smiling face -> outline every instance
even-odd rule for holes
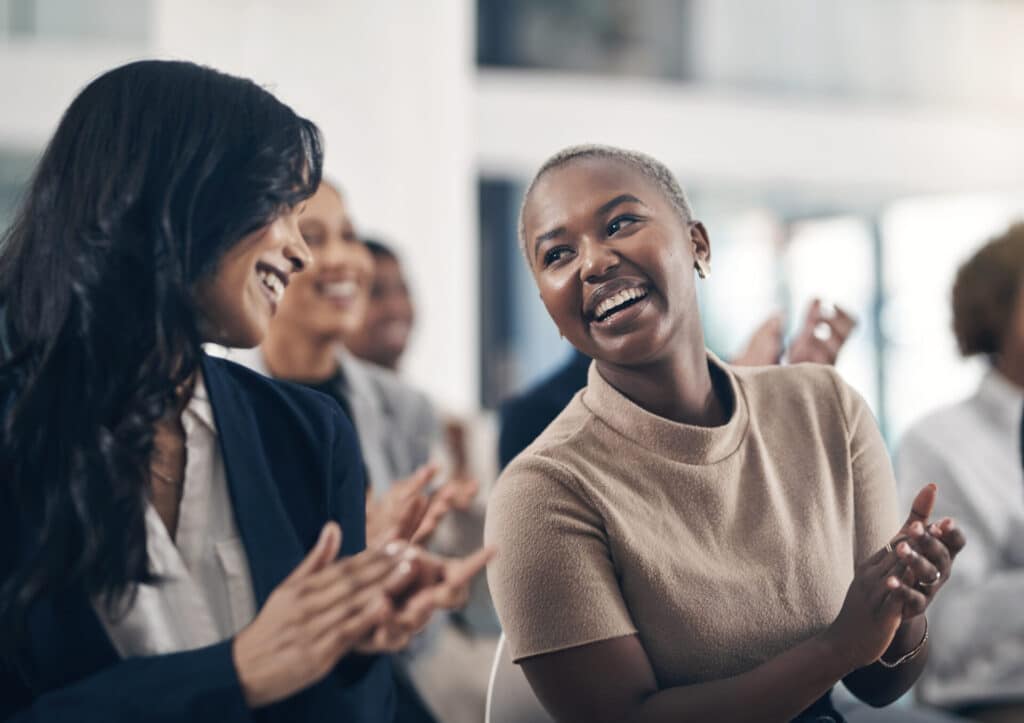
[[[694,259],[710,260],[710,245],[702,224],[684,222],[657,183],[625,161],[598,157],[579,158],[547,171],[535,184],[523,210],[524,249],[546,308],[565,338],[583,353],[602,362],[630,367],[661,361],[690,340],[690,333],[700,334],[700,321],[694,285]]]
[[[396,368],[409,340],[414,320],[414,311],[410,292],[399,262],[394,256],[379,254],[374,257],[375,264],[369,302],[364,322],[355,334],[346,338],[346,346],[356,355],[382,366]]]
[[[320,338],[343,339],[359,328],[364,319],[373,271],[373,257],[357,236],[341,196],[325,182],[309,200],[298,222],[300,231],[312,254],[312,264],[308,271],[295,279],[284,298],[274,326],[285,325]]]
[[[259,345],[266,334],[271,320],[281,305],[284,292],[296,272],[300,271],[311,262],[310,252],[299,231],[299,207],[286,211],[269,224],[249,234],[229,249],[218,262],[213,272],[197,281],[193,293],[200,315],[200,331],[204,341],[235,347],[247,348]]]

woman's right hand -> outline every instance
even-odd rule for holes
[[[233,645],[233,659],[245,699],[250,708],[258,708],[284,699],[323,679],[348,652],[392,614],[390,591],[407,586],[412,572],[409,563],[382,550],[369,550],[341,560],[336,559],[341,543],[341,528],[331,521],[323,529],[316,545],[288,577],[275,588],[253,622],[236,635]]]
[[[840,613],[823,635],[833,654],[844,660],[851,671],[875,663],[889,647],[901,623],[904,604],[915,592],[901,580],[904,566],[896,552],[883,548],[857,566],[854,578],[849,587]]]

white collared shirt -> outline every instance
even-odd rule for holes
[[[236,634],[255,617],[256,607],[247,555],[235,521],[213,412],[201,376],[181,417],[186,436],[186,466],[175,542],[152,504],[147,505],[145,516],[148,555],[152,572],[165,581],[157,584],[139,585],[134,603],[126,613],[112,616],[98,600],[92,605],[121,658],[186,651],[220,642]]]
[[[955,562],[951,578],[930,607],[930,659],[918,686],[919,696],[926,702],[941,706],[988,700],[1020,700],[1024,692],[1024,549],[1024,476],[1021,459],[1020,438],[1024,393],[994,369],[987,372],[976,394],[963,402],[937,411],[919,422],[905,434],[896,462],[902,502],[907,510],[916,491],[931,481],[939,485],[934,520],[951,515],[964,531],[969,542]]]

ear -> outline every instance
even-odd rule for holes
[[[710,265],[711,259],[711,247],[708,233],[702,222],[698,221],[691,221],[689,225],[689,231],[694,259],[703,261],[706,265]]]

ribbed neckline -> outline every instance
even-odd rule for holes
[[[712,353],[707,351],[708,366],[713,377],[726,380],[732,393],[734,405],[730,419],[721,426],[707,427],[678,423],[651,413],[626,397],[603,378],[593,362],[588,370],[588,385],[581,398],[586,408],[605,424],[639,446],[659,456],[690,465],[710,465],[724,460],[736,451],[747,434],[749,419],[747,400],[732,370]]]

